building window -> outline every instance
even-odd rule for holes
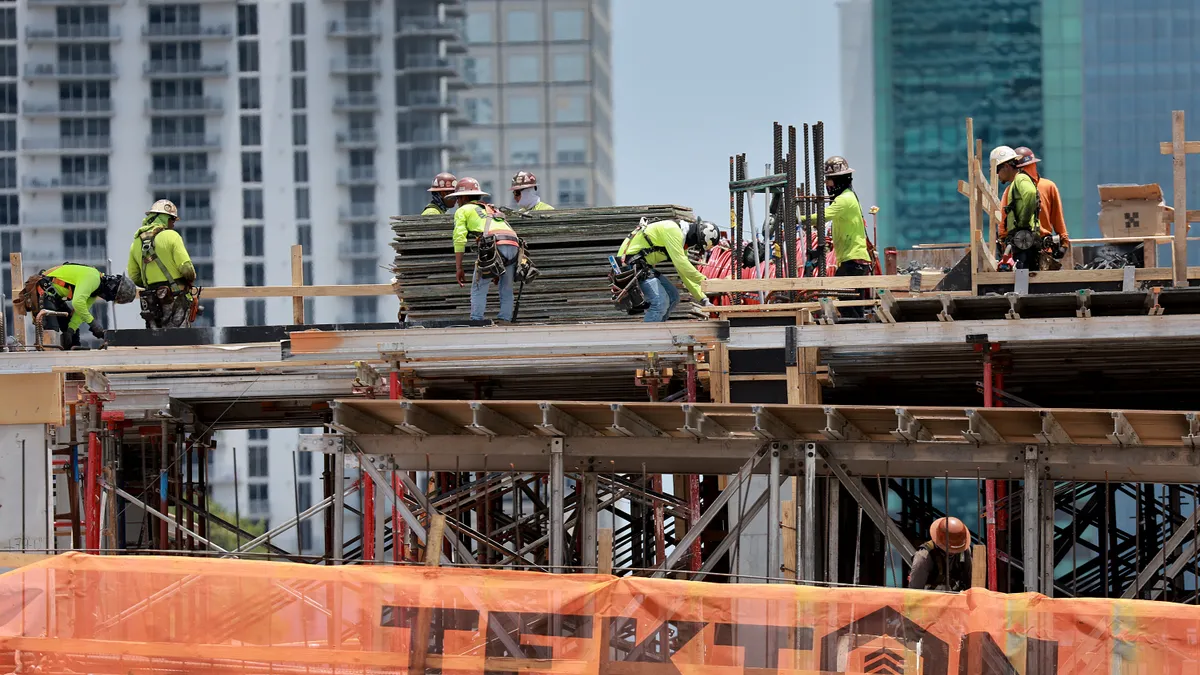
[[[261,120],[259,116],[255,115],[247,115],[241,117],[239,121],[240,127],[240,137],[241,145],[246,146],[256,146],[261,145]]]
[[[587,138],[580,136],[561,136],[556,139],[556,154],[555,159],[558,164],[571,165],[579,165],[587,163]]]
[[[306,70],[306,57],[305,44],[303,40],[295,40],[291,42],[291,66],[292,72],[302,72]]]
[[[5,157],[0,159],[0,188],[15,189],[17,184],[16,157]]]
[[[259,71],[259,53],[257,41],[243,41],[238,43],[238,64],[239,72],[255,72]]]
[[[375,283],[377,279],[377,265],[375,260],[353,260],[351,268],[352,284],[364,284]]]
[[[193,258],[211,258],[213,254],[212,227],[181,227],[182,235],[187,249]],[[201,285],[212,285],[211,264],[208,268],[209,272],[207,276],[201,274],[201,265],[195,265],[197,272],[198,281],[202,279]]]
[[[15,7],[0,10],[0,39],[7,40],[13,40],[17,39],[17,24],[15,15],[16,11]],[[78,8],[88,10],[103,10],[104,19],[103,23],[107,23],[108,7],[97,7],[95,8]],[[62,20],[62,15],[64,8],[59,8],[59,24],[64,23]]]
[[[537,55],[512,55],[508,57],[507,79],[508,83],[529,83],[541,81],[540,60]]]
[[[538,12],[531,10],[511,10],[506,13],[505,24],[506,42],[535,42],[539,40],[538,19]]]
[[[581,82],[586,80],[586,63],[585,56],[581,54],[558,54],[553,57],[553,80],[557,82]]]
[[[243,152],[241,155],[241,162],[242,182],[247,183],[260,183],[263,179],[262,156],[261,152]]]
[[[474,124],[492,124],[494,120],[492,100],[484,98],[466,98],[465,103],[466,113],[468,118]]]
[[[297,472],[299,476],[311,476],[313,471],[313,457],[311,452],[302,452],[297,452]],[[308,507],[303,507],[301,511],[305,510]]]
[[[468,139],[465,143],[464,148],[468,157],[468,165],[475,167],[490,167],[494,165],[494,161],[495,143],[490,139]]]
[[[7,114],[17,114],[17,97],[16,82],[9,83],[0,83],[0,113]]]
[[[250,36],[258,34],[258,8],[256,4],[239,4],[237,7],[237,32],[238,36]]]
[[[18,68],[17,65],[17,56],[16,45],[0,47],[0,76],[9,77],[16,77]]]
[[[290,22],[291,34],[294,36],[304,35],[306,18],[305,15],[305,4],[302,2],[292,2],[290,8]]]
[[[581,94],[573,95],[561,95],[556,98],[554,121],[558,123],[578,123],[587,121],[587,109],[585,96]]]
[[[249,505],[249,513],[256,515],[265,515],[269,514],[269,497],[268,484],[252,484],[248,485]]]
[[[244,285],[249,286],[261,286],[265,285],[265,263],[257,262],[259,263],[248,263],[244,264]]]
[[[19,199],[19,195],[0,195],[0,225],[14,225],[18,223]],[[19,246],[17,250],[11,252],[19,252]],[[7,255],[5,255],[4,260],[7,260]]]
[[[261,107],[259,80],[258,78],[243,78],[239,80],[239,107],[242,109],[257,109]]]
[[[311,218],[310,209],[310,192],[308,188],[296,188],[295,193],[295,217],[300,220],[307,220]]]
[[[260,220],[264,218],[263,193],[262,189],[243,189],[243,218],[250,220]]]
[[[518,138],[511,141],[509,145],[510,155],[510,164],[517,166],[537,166],[540,162],[540,150],[541,144],[539,138]]]
[[[307,518],[298,524],[298,551],[303,552],[314,547],[312,520]],[[303,513],[312,507],[312,495],[311,482],[297,483],[296,502],[297,513]],[[309,461],[310,475],[311,473],[311,456]],[[311,453],[299,453],[303,455],[311,455]]]
[[[471,84],[491,84],[494,80],[492,70],[492,59],[488,57],[475,56],[477,57],[469,57],[464,60],[464,79]]]
[[[306,254],[312,255],[312,225],[299,225],[297,228],[297,243],[302,247]],[[305,284],[312,283],[307,281],[306,280]]]
[[[585,40],[585,14],[583,10],[555,10],[552,14],[553,40],[559,41],[572,40]]]
[[[293,146],[307,146],[307,120],[305,115],[301,114],[292,115]]]
[[[473,13],[473,12],[468,14],[465,30],[467,41],[474,44],[483,43],[489,43],[493,42],[493,14],[486,12]]]
[[[377,317],[377,297],[353,297],[353,323],[374,323]]]
[[[309,180],[308,165],[308,155],[307,151],[301,150],[294,151],[294,183],[307,183]]]
[[[264,228],[260,225],[243,227],[243,256],[249,258],[264,257],[265,253],[264,238]]]
[[[244,322],[246,326],[259,326],[266,325],[266,303],[265,299],[247,299],[244,306],[245,312],[245,318]]]
[[[587,191],[586,180],[579,178],[571,179],[558,179],[558,191],[556,204],[564,206],[574,206],[581,207],[586,205],[587,199]]]
[[[249,445],[248,450],[249,478],[264,478],[268,476],[268,459],[269,455],[267,446],[259,445]]]
[[[63,230],[63,237],[64,257],[69,260],[90,261],[96,261],[105,260],[107,255],[107,234],[105,229],[91,229],[87,230]]]
[[[508,100],[508,107],[506,121],[512,124],[537,124],[541,122],[541,106],[539,98],[535,96],[519,95],[509,95]]]

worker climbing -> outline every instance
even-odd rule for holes
[[[535,175],[525,171],[519,171],[512,178],[510,187],[514,203],[520,211],[531,211],[554,210],[553,206],[541,200],[538,191],[538,183]]]
[[[613,262],[614,302],[631,313],[645,310],[644,322],[666,322],[680,300],[679,290],[654,267],[658,264],[670,260],[695,302],[706,306],[711,304],[700,287],[706,277],[695,268],[687,254],[687,248],[703,256],[716,245],[720,237],[719,229],[711,222],[663,220],[652,223],[639,225],[623,242]]]
[[[930,526],[930,539],[918,549],[913,559],[908,587],[914,589],[950,591],[956,592],[966,590],[972,586],[972,555],[970,549],[971,539],[969,529],[956,517],[944,517],[936,520]]]
[[[1000,181],[1009,184],[1003,196],[1004,207],[1000,219],[997,244],[1001,249],[1001,267],[1034,270],[1039,270],[1044,235],[1040,223],[1041,200],[1036,182],[1027,170],[1033,163],[1029,162],[1009,146],[999,146],[992,151],[990,157]]]
[[[145,289],[140,298],[141,314],[148,328],[156,329],[189,327],[199,313],[199,289],[195,288],[196,273],[182,237],[174,228],[179,219],[177,206],[169,200],[159,199],[149,209],[131,244],[127,270],[128,276],[134,284]]]
[[[868,237],[860,203],[853,189],[853,170],[845,158],[833,155],[824,162],[824,185],[832,200],[825,210],[825,218],[832,223],[832,242],[837,264],[835,276],[869,276],[875,273],[875,265],[872,247]],[[864,316],[863,307],[848,307],[841,310],[842,315],[848,318],[860,318]],[[817,213],[801,219],[802,222],[816,223]],[[857,291],[861,299],[868,299],[869,288]]]
[[[21,302],[25,312],[37,316],[42,310],[58,313],[64,316],[45,315],[42,326],[61,332],[61,348],[67,350],[80,346],[79,327],[87,323],[91,333],[98,340],[104,340],[104,329],[90,310],[98,299],[125,305],[133,301],[137,292],[134,282],[126,276],[103,274],[98,268],[71,263],[66,263],[30,276],[21,292]]]
[[[477,256],[471,284],[471,320],[483,320],[485,313],[489,286],[495,280],[500,298],[498,324],[512,323],[515,311],[513,285],[524,245],[496,207],[483,203],[482,199],[490,195],[482,190],[476,178],[464,177],[456,182],[455,191],[447,196],[461,202],[455,213],[452,239],[455,253],[456,278],[460,286],[465,285],[464,258],[468,237],[474,238]]]
[[[456,178],[452,173],[443,172],[434,177],[431,187],[427,190],[431,195],[431,201],[424,209],[420,215],[424,216],[454,214],[456,200],[448,196],[455,191]]]

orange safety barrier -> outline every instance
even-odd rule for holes
[[[552,673],[560,675],[740,675],[744,673],[878,673],[963,674],[1141,673],[1164,675],[1200,674],[1200,608],[1148,601],[1048,599],[1034,594],[1004,595],[978,590],[956,595],[889,589],[829,589],[789,585],[736,585],[648,579],[422,567],[334,566],[171,557],[90,556],[72,552],[0,576],[0,665],[6,672],[173,673]]]

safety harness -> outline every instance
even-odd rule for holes
[[[498,278],[502,276],[506,267],[504,259],[499,252],[499,246],[509,246],[517,248],[519,253],[522,247],[522,242],[513,232],[498,230],[494,232],[490,228],[495,217],[502,217],[496,208],[489,204],[483,205],[475,204],[479,214],[485,218],[484,228],[482,232],[476,239],[477,254],[476,271],[483,278]]]
[[[163,225],[157,225],[152,228],[138,234],[141,243],[143,276],[148,264],[153,263],[157,265],[169,285],[161,290],[169,290],[170,296],[179,292],[177,283],[157,254],[154,244],[155,237],[167,228]],[[162,301],[170,298],[160,297]],[[162,296],[167,293],[157,293]]]
[[[1015,202],[1011,193],[1012,186],[1008,187],[1009,197],[1004,209],[1005,221],[1011,214],[1014,218],[1013,227],[1008,231],[1007,236],[1014,249],[1024,251],[1040,246],[1041,240],[1040,233],[1034,233],[1032,222],[1021,224],[1016,223]],[[1035,188],[1035,208],[1033,214],[1034,219],[1040,220],[1041,212],[1040,192],[1037,188],[1040,180],[1022,171],[1027,176],[1033,181]]]
[[[635,253],[623,255],[618,265],[614,258],[609,276],[612,294],[612,301],[617,308],[630,314],[637,314],[645,311],[650,306],[640,286],[642,281],[657,276],[658,272],[646,260],[651,253],[669,255],[665,247],[655,246],[646,233],[648,224],[644,216],[636,228],[631,232],[628,238],[631,244],[639,234],[648,245]]]
[[[951,554],[943,549],[939,548],[930,540],[922,546],[934,564],[936,576],[931,576],[926,583],[933,583],[935,587],[948,581],[950,591],[962,591],[969,588],[969,582],[963,583],[962,572],[965,570],[969,579],[970,571],[965,553]],[[946,570],[949,563],[950,569]]]

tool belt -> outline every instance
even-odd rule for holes
[[[658,275],[655,269],[645,262],[645,254],[643,253],[629,259],[617,270],[610,270],[609,275],[612,295],[611,299],[617,309],[625,311],[631,315],[643,313],[650,306],[641,287],[641,282]]]
[[[1012,246],[1014,250],[1023,251],[1041,247],[1042,239],[1038,234],[1034,233],[1032,229],[1028,228],[1022,228],[1011,231],[1008,235],[1009,242]]]
[[[540,277],[540,272],[533,263],[527,254],[527,247],[526,243],[523,239],[519,239],[520,244],[520,248],[516,273],[516,281],[522,284],[531,283]]]

